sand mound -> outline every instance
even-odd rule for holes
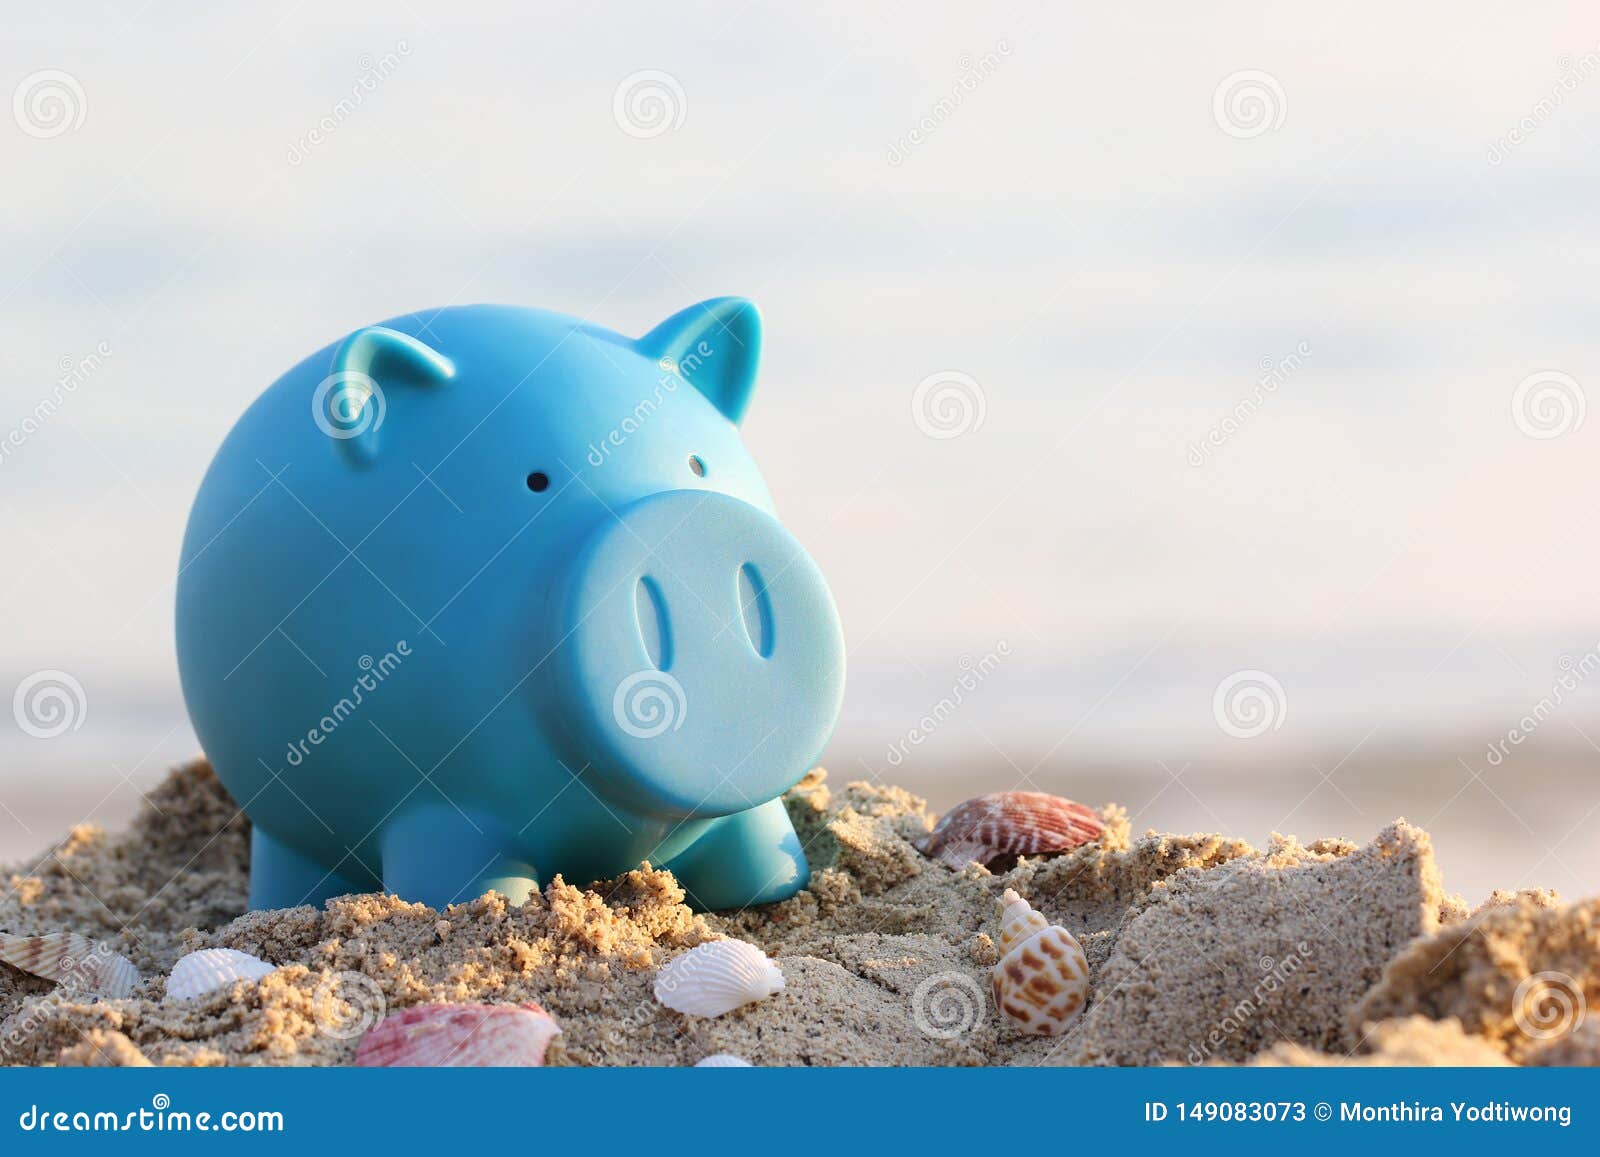
[[[1486,1041],[1466,1034],[1457,1020],[1430,1021],[1420,1015],[1386,1021],[1369,1026],[1359,1053],[1350,1056],[1324,1053],[1295,1044],[1279,1044],[1259,1055],[1250,1064],[1264,1066],[1293,1067],[1338,1065],[1363,1067],[1410,1066],[1498,1067],[1511,1065],[1505,1056]]]
[[[1333,840],[1305,848],[1281,836],[1264,853],[1243,857],[1209,871],[1185,871],[1130,912],[1113,954],[1098,978],[1094,1003],[1084,1021],[1076,1061],[1137,1066],[1174,1061],[1243,1060],[1278,1041],[1288,1040],[1326,1050],[1353,1043],[1340,1035],[1344,1012],[1377,980],[1385,963],[1412,939],[1438,929],[1444,898],[1427,833],[1401,822],[1386,829],[1365,849]]]
[[[1487,1039],[1514,1059],[1522,1062],[1583,1026],[1588,1010],[1600,1000],[1600,898],[1563,907],[1550,892],[1529,892],[1513,895],[1500,893],[1471,917],[1409,947],[1386,966],[1381,981],[1349,1013],[1352,1026],[1414,1013],[1431,1018],[1455,1017],[1469,1033]]]
[[[521,907],[492,894],[438,912],[385,895],[344,896],[318,908],[245,913],[249,826],[204,763],[176,770],[126,835],[77,829],[39,865],[9,874],[0,908],[0,931],[80,930],[132,958],[147,978],[130,1000],[89,1000],[0,965],[0,1059],[13,1064],[317,1065],[349,1063],[362,1033],[386,1012],[427,1001],[539,1002],[563,1025],[547,1063],[588,1065],[689,1064],[713,1052],[735,1053],[757,1064],[1113,1064],[1242,1060],[1270,1047],[1269,1064],[1333,1062],[1358,1043],[1369,1056],[1461,1056],[1460,1040],[1508,1049],[1504,1036],[1488,1032],[1482,984],[1432,985],[1435,1001],[1406,961],[1465,925],[1460,903],[1443,896],[1426,834],[1397,822],[1368,846],[1277,838],[1265,852],[1217,835],[1131,835],[1125,814],[1112,806],[1101,843],[994,875],[974,865],[957,872],[923,858],[910,843],[934,823],[922,801],[900,789],[856,783],[834,792],[818,770],[786,798],[815,867],[812,887],[785,903],[735,914],[694,915],[671,874],[648,867],[581,888],[558,879]],[[1001,891],[1011,886],[1083,941],[1094,987],[1088,1013],[1061,1039],[1021,1037],[999,1021],[986,995]],[[724,934],[757,942],[780,962],[788,984],[776,997],[712,1020],[690,1019],[660,1006],[651,993],[655,970],[679,950]],[[237,947],[282,966],[268,977],[185,1004],[163,999],[164,975],[182,953],[201,947]],[[1537,937],[1540,961],[1575,963],[1580,936],[1570,917],[1549,916]],[[1540,907],[1511,897],[1472,918],[1536,922]],[[1430,1022],[1453,1014],[1472,1035]],[[1348,1026],[1391,1021],[1364,1038]]]
[[[1583,1066],[1587,1067],[1600,1066],[1600,1020],[1588,1019],[1572,1031],[1543,1042],[1525,1056],[1524,1063],[1531,1066]]]

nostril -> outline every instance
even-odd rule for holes
[[[773,614],[766,584],[754,564],[746,563],[740,569],[738,575],[738,591],[742,618],[750,643],[761,657],[768,658],[772,655],[775,643]]]
[[[637,583],[635,605],[639,634],[650,661],[658,670],[667,671],[672,661],[672,646],[671,629],[664,597],[656,580],[647,575],[641,577]]]

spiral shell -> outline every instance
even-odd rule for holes
[[[357,1049],[354,1064],[363,1067],[542,1067],[550,1041],[563,1031],[538,1004],[502,1005],[437,1003],[417,1005],[390,1016],[366,1034]]]
[[[1079,942],[1065,928],[1050,924],[1016,893],[1008,889],[1003,896],[1000,938],[1001,958],[991,971],[991,990],[997,1010],[1022,1032],[1035,1035],[1060,1035],[1082,1012],[1089,996],[1089,975],[1086,957]]]
[[[988,794],[964,801],[942,817],[930,834],[916,844],[923,853],[951,867],[962,868],[972,861],[992,868],[1022,855],[1040,855],[1067,851],[1100,838],[1105,828],[1099,812],[1074,801],[1041,792],[1013,791]]]
[[[239,980],[257,980],[276,970],[276,966],[245,952],[225,948],[201,950],[187,954],[176,962],[166,983],[166,995],[175,1000],[191,1000],[230,986]]]
[[[782,990],[786,984],[781,970],[759,947],[740,940],[726,939],[703,943],[673,959],[660,970],[654,984],[655,997],[668,1008],[694,1016],[715,1017],[748,1003],[766,998]]]
[[[740,1057],[730,1054],[713,1054],[701,1059],[692,1067],[753,1067],[749,1062]]]
[[[123,998],[130,995],[141,978],[137,969],[130,961],[103,945],[75,933],[58,932],[31,936],[0,934],[0,960],[33,975],[57,982],[64,989],[93,993],[110,998]]]
[[[1007,889],[1002,900],[1002,913],[999,934],[999,952],[1003,956],[1039,932],[1050,926],[1047,919],[1014,891]]]

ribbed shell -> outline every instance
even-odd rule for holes
[[[1007,888],[1001,900],[1002,912],[999,934],[999,950],[1002,956],[1049,925],[1048,920],[1040,913],[1033,909],[1029,903],[1013,890]]]
[[[355,1065],[365,1067],[542,1067],[550,1041],[563,1031],[538,1004],[498,1005],[435,1003],[414,1006],[390,1016],[367,1033],[356,1050]]]
[[[706,1057],[697,1062],[693,1067],[753,1067],[750,1062],[731,1054],[715,1054]]]
[[[653,987],[657,999],[669,1008],[691,1015],[705,1017],[719,1016],[747,1003],[765,998],[784,989],[784,978],[778,966],[757,946],[739,940],[727,939],[700,944],[668,962],[658,973]]]
[[[1100,838],[1105,828],[1099,812],[1074,801],[1041,792],[1014,791],[988,794],[970,799],[954,807],[917,846],[927,855],[957,869],[973,861],[987,866],[1023,855],[1041,855],[1067,851]]]
[[[191,1000],[230,986],[239,980],[257,980],[276,970],[276,966],[250,954],[232,949],[206,949],[187,954],[176,962],[166,983],[166,996],[176,1000]]]
[[[991,990],[997,1010],[1018,1030],[1033,1035],[1059,1035],[1084,1011],[1090,990],[1087,960],[1080,944],[1065,928],[1050,924],[1014,891],[1007,890],[1002,900],[1001,958],[991,971]]]
[[[76,933],[59,932],[28,936],[0,934],[0,960],[33,975],[56,982],[66,989],[92,993],[111,998],[123,998],[130,995],[140,979],[137,968],[129,960],[106,947]]]

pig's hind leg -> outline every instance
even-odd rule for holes
[[[355,870],[346,875],[343,871],[330,871],[267,834],[259,825],[252,829],[250,887],[249,907],[253,910],[288,908],[308,904],[319,907],[332,897],[378,890],[378,882],[375,878],[357,879],[368,875],[356,861],[349,859],[340,867]]]
[[[448,804],[415,806],[389,820],[382,837],[383,888],[407,901],[420,902],[437,910],[478,897],[488,891],[500,892],[514,905],[520,905],[540,889],[534,865],[507,850],[512,844],[491,816],[467,814]]]
[[[684,888],[691,906],[702,911],[731,909],[780,901],[805,888],[811,875],[804,851],[781,799],[774,799],[753,809],[716,819],[695,843],[665,864]]]

